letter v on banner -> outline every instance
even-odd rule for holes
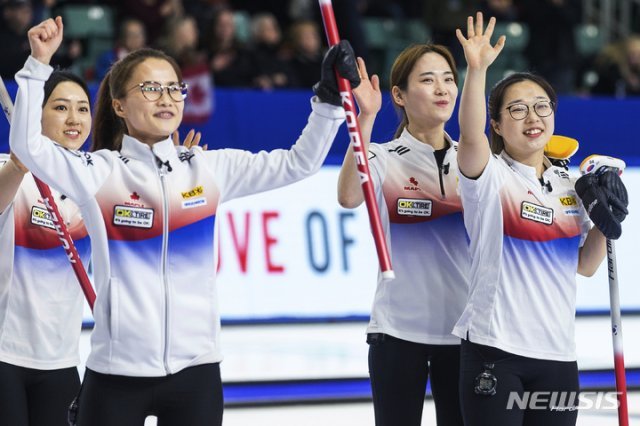
[[[371,181],[367,159],[362,144],[362,140],[358,122],[355,114],[355,110],[349,81],[336,74],[339,90],[342,102],[347,118],[346,122],[354,153],[369,219],[378,257],[379,264],[383,279],[393,279],[395,275],[392,269],[389,254],[380,219],[378,207],[375,199],[373,186]],[[330,46],[337,44],[340,40],[333,10],[331,0],[319,0],[326,35]]]

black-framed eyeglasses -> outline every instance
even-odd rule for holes
[[[535,103],[530,107],[526,104],[514,104],[509,106],[505,108],[509,113],[511,117],[515,120],[522,120],[526,118],[529,114],[531,107],[539,117],[546,117],[551,115],[554,111],[555,102],[548,100],[543,100]]]
[[[188,85],[183,82],[166,85],[162,85],[161,83],[152,81],[145,81],[134,86],[131,90],[139,87],[141,92],[145,99],[154,102],[160,99],[164,90],[166,89],[169,96],[174,102],[183,102],[187,97],[188,89]]]

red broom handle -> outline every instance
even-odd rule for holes
[[[370,175],[367,157],[363,144],[350,84],[349,80],[342,78],[336,71],[337,82],[346,116],[346,122],[351,143],[362,188],[378,258],[380,268],[383,278],[392,280],[395,276],[392,267],[384,233],[380,220],[379,212]],[[330,46],[337,44],[340,40],[331,0],[319,0],[326,35]]]

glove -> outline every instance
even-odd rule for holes
[[[608,200],[607,190],[599,185],[599,177],[592,173],[581,176],[576,182],[575,189],[583,204],[591,220],[594,224],[604,235],[608,239],[618,239],[622,233],[620,221],[611,209]]]
[[[356,88],[360,83],[360,79],[358,71],[356,59],[353,49],[348,41],[342,39],[339,43],[331,47],[326,53],[323,59],[321,67],[321,80],[313,86],[313,90],[320,101],[337,106],[342,106],[338,85],[334,69],[335,68],[342,77],[347,79],[351,84],[352,88]]]
[[[618,173],[614,171],[608,171],[598,175],[598,182],[600,187],[604,189],[607,196],[607,200],[613,214],[619,222],[623,222],[628,213],[627,207],[628,205],[628,194],[624,184],[620,178]]]

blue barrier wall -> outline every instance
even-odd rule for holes
[[[215,112],[208,122],[194,127],[203,132],[203,139],[210,149],[229,147],[257,151],[262,149],[287,148],[293,143],[304,126],[310,110],[309,99],[312,93],[308,91],[285,91],[263,92],[247,90],[215,89]],[[582,158],[594,153],[605,154],[623,158],[631,165],[640,166],[640,145],[637,139],[637,129],[640,122],[640,98],[629,100],[619,100],[607,98],[560,97],[556,122],[556,133],[573,137],[580,141],[581,147],[572,164],[577,165]],[[389,97],[385,94],[383,106],[374,129],[373,140],[382,142],[392,138],[398,121]],[[343,126],[330,152],[328,163],[339,164],[348,145],[348,136]],[[8,124],[3,118],[0,122],[0,152],[8,152]],[[457,110],[447,129],[454,139],[458,137]],[[15,93],[15,84],[10,81],[8,89],[11,94]],[[98,87],[91,87],[93,95]],[[190,126],[183,126],[183,134]]]

